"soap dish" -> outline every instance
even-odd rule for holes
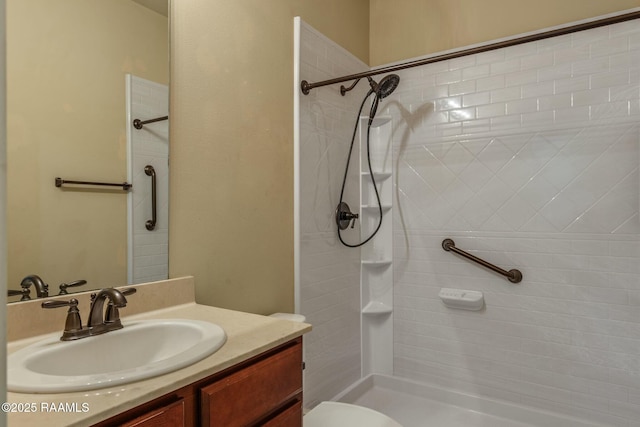
[[[445,305],[450,308],[477,311],[482,309],[484,305],[484,297],[483,293],[479,291],[465,290],[449,288],[442,288],[439,293],[439,296]]]

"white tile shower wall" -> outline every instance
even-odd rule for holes
[[[312,407],[321,401],[330,399],[360,378],[361,373],[360,290],[360,250],[343,246],[337,239],[334,213],[339,200],[344,171],[357,110],[367,88],[363,83],[346,97],[341,96],[337,85],[315,89],[308,95],[300,95],[300,165],[300,311],[314,327],[305,337],[305,407]],[[303,22],[300,29],[300,77],[314,83],[337,75],[350,74],[367,69],[366,65]],[[343,200],[357,211],[359,204],[359,150],[353,152]],[[347,241],[356,242],[359,236],[359,227],[342,232]]]
[[[403,71],[400,87],[383,106],[399,123],[394,132],[395,199],[394,222],[394,374],[450,388],[589,419],[613,426],[640,426],[640,178],[638,173],[640,134],[640,21],[623,23]],[[437,297],[441,286],[483,291],[487,307],[478,313],[447,309]],[[521,269],[525,279],[518,285],[440,248],[443,238],[452,237],[458,246],[502,267]]]
[[[169,151],[168,120],[146,125],[140,130],[131,127],[131,141],[133,158],[131,164],[130,178],[133,185],[130,202],[133,209],[131,229],[132,237],[132,253],[129,257],[129,279],[132,284],[166,279],[168,275],[168,162]],[[130,75],[131,99],[131,117],[145,120],[168,115],[168,86]],[[156,171],[157,215],[156,229],[148,231],[145,226],[147,220],[151,219],[151,177],[145,174],[144,169],[146,165],[152,165]]]

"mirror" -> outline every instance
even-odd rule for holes
[[[148,161],[164,162],[150,146],[161,144],[165,153],[164,165],[156,167],[159,188],[168,188],[168,121],[158,122],[136,131],[130,124],[127,114],[139,114],[144,121],[161,111],[168,112],[169,55],[168,14],[167,0],[7,0],[7,217],[8,289],[19,290],[24,276],[37,275],[49,285],[49,295],[58,295],[60,284],[86,279],[87,284],[67,288],[68,293],[150,280],[148,275],[136,280],[131,262],[137,225],[127,223],[148,215],[150,191],[146,189],[138,201],[134,196],[150,183],[143,171]],[[164,259],[165,277],[155,277],[151,280],[166,278],[167,264],[158,245],[167,253],[168,241],[152,246],[160,234],[168,234],[168,218],[159,217],[156,230],[140,238],[138,245],[143,251],[137,259],[136,271],[149,273],[144,265]],[[54,186],[56,176],[68,180],[121,183],[126,181],[135,183],[129,192],[117,187],[74,185]],[[168,194],[160,193],[157,201],[166,209]],[[36,286],[30,286],[30,296],[36,297]],[[133,138],[139,139],[136,157]],[[7,301],[20,300],[20,296],[12,296]],[[164,88],[164,98],[155,96]]]

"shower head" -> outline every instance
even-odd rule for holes
[[[380,99],[382,99],[388,96],[396,89],[399,84],[400,80],[399,76],[395,74],[390,74],[382,78],[383,79],[377,84],[371,77],[367,77],[373,92],[375,92],[377,97]]]

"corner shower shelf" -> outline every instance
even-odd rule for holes
[[[362,310],[362,314],[371,316],[391,314],[393,310],[390,306],[386,304],[379,301],[370,301]]]
[[[388,260],[384,259],[386,260],[364,260],[361,262],[363,266],[376,267],[384,267],[389,266],[392,264],[392,260]]]
[[[373,373],[393,374],[393,233],[392,206],[394,202],[393,191],[393,146],[392,142],[393,124],[390,115],[374,118],[371,129],[367,129],[368,119],[361,117],[359,147],[359,187],[360,231],[361,240],[369,237],[375,226],[377,231],[375,235],[360,253],[360,314],[363,348],[371,349],[371,354],[367,351],[362,353],[362,373],[366,375]],[[382,208],[382,219],[378,212]],[[375,181],[377,189],[372,186]],[[371,156],[366,155],[370,150]]]
[[[385,180],[391,177],[393,173],[387,172],[374,172],[373,175],[376,182]],[[370,179],[371,175],[369,172],[362,172],[362,176]]]
[[[379,209],[378,205],[363,205],[361,208],[364,210],[371,210],[378,211]],[[390,205],[382,205],[382,209],[384,213],[385,212],[391,209],[393,207]]]
[[[390,116],[385,116],[375,117],[374,115],[374,118],[372,122],[372,127],[374,128],[379,127],[390,122],[392,120]],[[366,121],[368,121],[368,116],[360,116],[361,120]]]

